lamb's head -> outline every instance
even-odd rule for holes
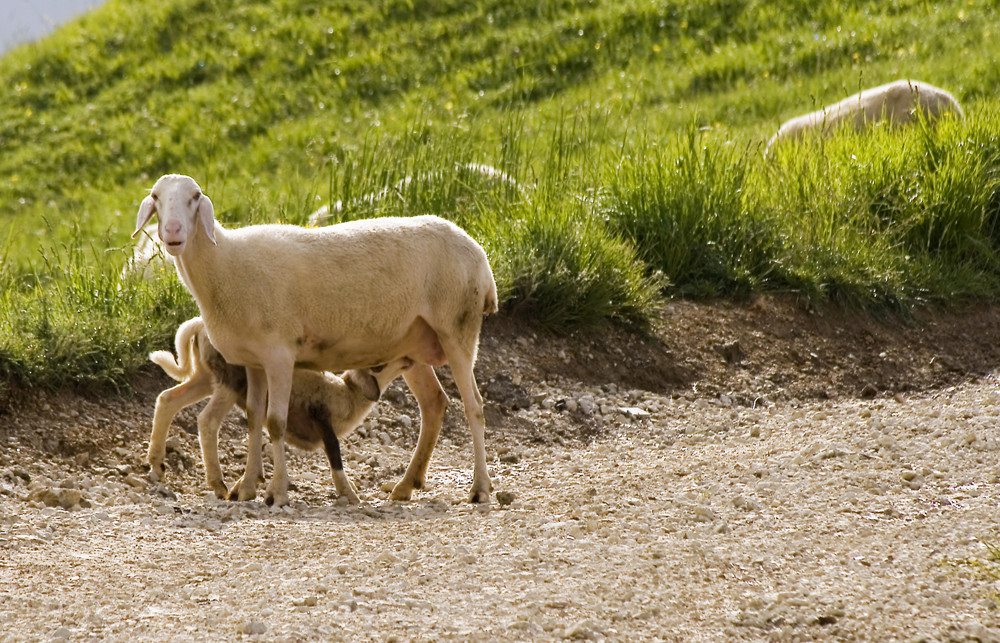
[[[346,371],[340,375],[349,388],[358,392],[365,398],[373,402],[378,401],[383,390],[399,375],[413,366],[414,361],[406,356],[388,363],[368,368],[356,369]]]
[[[178,256],[182,254],[191,235],[196,234],[199,224],[211,242],[215,244],[214,223],[214,209],[211,201],[191,177],[175,174],[167,174],[157,180],[149,194],[143,199],[138,212],[136,229],[132,236],[137,236],[155,213],[158,217],[158,234],[168,254]]]

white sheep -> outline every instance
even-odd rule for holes
[[[461,179],[478,179],[500,185],[510,190],[519,192],[523,197],[527,198],[525,190],[516,180],[503,171],[490,165],[478,163],[456,164],[456,172]],[[391,195],[401,195],[413,181],[413,177],[407,176],[396,183],[392,188],[386,187],[379,191],[361,196],[351,200],[349,204],[353,207],[370,207],[386,199]],[[332,206],[324,205],[319,208],[308,216],[307,225],[313,227],[327,224],[342,213],[345,206],[341,200],[337,200]],[[440,180],[444,178],[444,171],[435,171],[419,176],[420,181]]]
[[[180,384],[164,391],[157,397],[147,458],[151,480],[160,481],[165,473],[166,438],[171,421],[181,409],[210,396],[210,400],[198,417],[198,433],[208,486],[221,498],[228,496],[218,457],[218,434],[221,422],[234,405],[246,409],[246,368],[229,364],[212,345],[201,317],[185,321],[178,329],[175,338],[176,357],[167,350],[150,353],[149,358]],[[339,440],[352,432],[369,412],[387,385],[413,364],[409,359],[401,359],[377,369],[348,370],[339,376],[302,369],[294,371],[286,436],[290,444],[311,451],[323,444],[330,463],[337,492],[352,504],[361,503],[356,490],[343,471]]]
[[[362,220],[314,229],[288,225],[256,225],[230,231],[215,221],[213,204],[191,177],[165,174],[154,185],[138,210],[136,234],[157,214],[159,238],[174,259],[179,275],[196,300],[213,345],[231,364],[247,366],[248,463],[244,474],[229,494],[241,500],[253,499],[262,470],[260,447],[265,414],[273,448],[273,475],[264,497],[268,504],[286,505],[288,485],[284,447],[293,372],[296,367],[330,370],[370,367],[408,357],[415,363],[403,376],[420,405],[421,425],[418,442],[406,471],[391,493],[391,499],[406,500],[425,483],[428,461],[440,431],[448,399],[432,367],[449,362],[473,437],[474,469],[470,501],[488,503],[491,485],[486,463],[484,405],[473,374],[483,316],[497,311],[497,289],[485,251],[467,234],[451,222],[435,216]]]
[[[946,90],[916,80],[899,80],[884,85],[864,90],[850,97],[811,113],[799,116],[786,121],[768,143],[766,154],[777,141],[800,138],[809,132],[825,134],[841,125],[850,124],[858,131],[874,123],[884,121],[893,124],[905,124],[917,120],[917,111],[921,111],[929,120],[950,112],[959,118],[965,117],[956,99]]]

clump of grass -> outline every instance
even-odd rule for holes
[[[121,276],[118,264],[109,261],[96,246],[80,242],[48,247],[41,252],[37,270],[18,273],[4,272],[0,278],[0,382],[4,386],[56,389],[67,387],[93,391],[122,391],[131,375],[144,363],[149,350],[168,346],[178,323],[197,313],[194,303],[177,279],[170,275],[154,283],[145,283],[136,275]]]
[[[772,278],[779,241],[773,222],[756,210],[748,198],[750,157],[751,149],[709,141],[692,125],[685,136],[669,139],[663,146],[645,140],[633,148],[627,148],[610,172],[609,183],[600,206],[610,226],[635,244],[642,259],[668,276],[679,294],[707,296],[740,295],[764,288]]]
[[[661,292],[667,281],[658,273],[650,274],[632,246],[609,232],[606,226],[582,204],[568,204],[558,209],[541,209],[530,204],[524,206],[511,216],[483,216],[472,226],[471,231],[482,239],[492,263],[500,297],[508,314],[522,317],[543,328],[562,333],[598,327],[610,321],[642,330],[648,329],[662,304]]]

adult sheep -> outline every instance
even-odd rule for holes
[[[768,143],[768,152],[777,141],[800,138],[809,132],[826,133],[841,125],[850,124],[859,131],[876,122],[883,121],[893,124],[905,124],[917,120],[917,112],[922,112],[926,118],[932,119],[950,111],[961,119],[964,115],[956,99],[945,90],[917,80],[900,80],[864,90],[850,97],[811,113],[799,116],[786,121]]]
[[[263,478],[260,450],[265,414],[273,449],[273,474],[264,499],[269,504],[286,505],[288,488],[284,441],[294,367],[322,370],[364,368],[409,357],[415,364],[403,375],[420,406],[421,424],[418,443],[402,479],[394,487],[390,499],[405,500],[425,484],[428,461],[440,431],[448,399],[432,367],[448,363],[463,402],[473,439],[474,471],[470,501],[488,503],[491,485],[486,463],[483,402],[473,374],[483,316],[497,311],[497,289],[484,249],[452,222],[433,216],[361,220],[315,229],[273,224],[227,229],[215,221],[213,204],[191,177],[171,173],[158,179],[139,207],[135,235],[157,214],[159,236],[167,252],[174,257],[178,274],[197,302],[211,341],[228,363],[247,367],[247,412],[249,431],[247,468],[229,495],[243,501],[255,498],[258,479]]]

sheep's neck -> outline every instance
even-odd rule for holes
[[[216,276],[220,268],[215,260],[219,255],[218,251],[226,242],[224,230],[216,223],[215,230],[216,245],[212,243],[200,228],[190,237],[188,246],[182,254],[175,258],[178,274],[195,299],[201,311],[213,310],[211,299],[212,288],[211,283],[217,280]]]

